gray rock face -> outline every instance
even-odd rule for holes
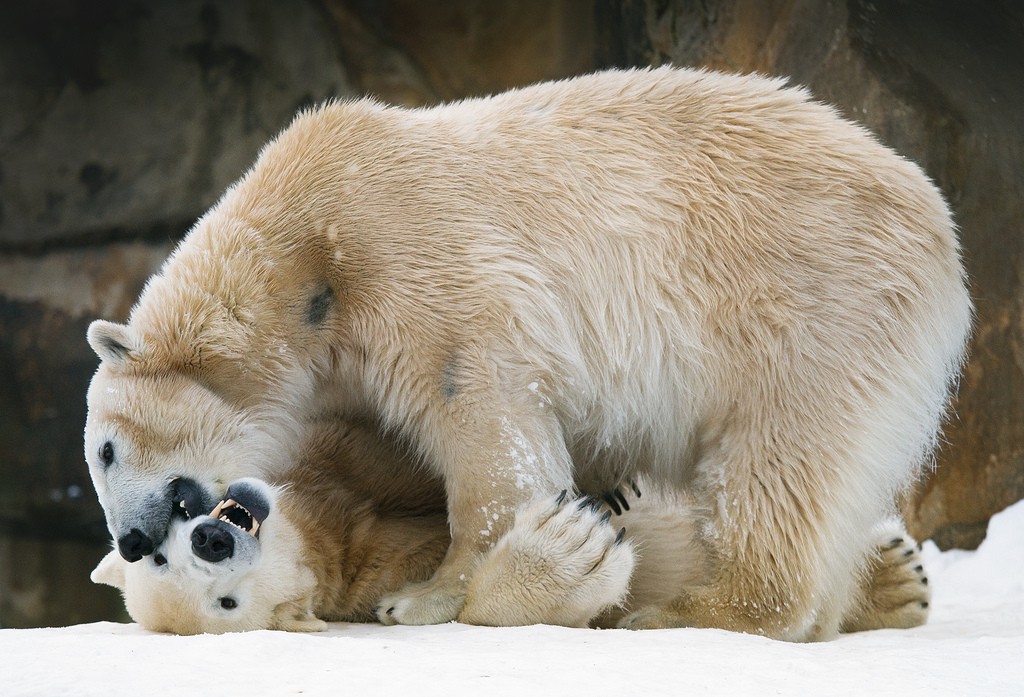
[[[0,122],[0,199],[4,203],[0,225],[0,242],[17,249],[44,249],[59,240],[101,238],[108,233],[161,235],[192,220],[253,160],[261,144],[284,125],[298,106],[329,96],[350,94],[346,73],[338,60],[333,32],[315,6],[305,3],[184,1],[180,2],[67,2],[5,3],[0,22],[0,83],[3,87],[4,117]]]

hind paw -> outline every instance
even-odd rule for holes
[[[897,521],[891,521],[879,528],[879,541],[860,588],[857,602],[842,623],[842,631],[849,632],[883,628],[909,628],[924,624],[928,616],[931,598],[931,590],[917,543]]]

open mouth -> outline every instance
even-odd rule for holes
[[[246,482],[237,482],[229,486],[224,498],[210,513],[210,517],[230,524],[255,537],[259,536],[260,527],[269,515],[270,507],[265,497],[257,488]]]
[[[254,537],[258,537],[259,529],[268,516],[270,507],[266,497],[257,486],[243,480],[230,485],[222,500],[211,511],[209,499],[199,484],[189,479],[181,478],[172,481],[172,515],[185,521],[200,517],[208,513],[210,517],[232,525]]]
[[[260,522],[246,507],[233,499],[229,498],[218,503],[209,516],[230,524],[253,536],[258,537]]]

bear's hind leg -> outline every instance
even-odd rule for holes
[[[764,431],[731,432],[718,439],[716,445],[705,450],[700,499],[712,504],[705,520],[696,527],[709,556],[707,574],[702,584],[678,586],[674,599],[638,609],[619,624],[630,629],[681,627],[718,628],[795,641],[822,640],[837,634],[841,616],[855,590],[858,566],[869,544],[862,517],[876,520],[882,515],[867,510],[880,505],[881,496],[856,488],[858,476],[853,451],[799,437],[798,425],[786,428],[780,412]]]

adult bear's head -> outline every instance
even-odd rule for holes
[[[163,540],[173,516],[191,518],[211,510],[230,481],[276,468],[286,457],[268,429],[261,427],[260,411],[231,402],[192,377],[173,370],[155,370],[146,357],[146,342],[129,326],[97,320],[89,327],[88,340],[102,360],[89,388],[87,421],[85,431],[85,454],[90,474],[112,535],[123,558],[133,562],[151,553]]]
[[[288,467],[304,403],[312,392],[309,353],[312,340],[303,334],[307,298],[323,292],[321,286],[289,274],[289,281],[280,282],[275,262],[260,235],[248,224],[214,210],[202,219],[157,275],[150,279],[127,325],[98,320],[89,325],[88,341],[101,360],[89,389],[84,449],[91,476],[110,529],[122,555],[131,562],[147,555],[164,539],[171,515],[210,511],[229,482],[247,476],[269,476]]]

